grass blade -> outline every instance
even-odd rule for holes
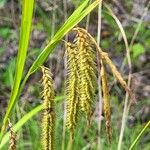
[[[11,94],[10,99],[6,113],[6,114],[3,121],[3,126],[1,130],[0,140],[3,135],[4,130],[5,130],[8,118],[10,115],[10,113],[14,106],[16,97],[18,93],[19,88],[22,77],[24,66],[26,58],[26,56],[29,40],[30,32],[31,28],[32,16],[33,12],[34,0],[27,0],[23,1],[23,7],[21,23],[20,36],[18,52],[16,67],[16,70],[15,75],[13,88]]]
[[[38,106],[33,109],[22,117],[12,128],[14,132],[17,132],[28,120],[29,122],[29,118],[30,119],[35,115],[41,111],[42,111],[43,107],[42,103],[41,105]],[[3,137],[0,144],[0,148],[1,150],[3,146],[8,142],[9,138],[9,132],[7,132]],[[63,100],[64,98],[64,96],[57,96],[55,99],[56,102],[59,102]]]
[[[150,125],[150,121],[148,121],[148,122],[144,127],[137,137],[133,142],[129,149],[130,150],[132,150],[133,149],[135,145],[141,137],[145,131]]]
[[[33,109],[19,120],[13,127],[14,128],[12,128],[14,132],[18,131],[26,122],[40,111],[43,109],[43,105],[41,105],[37,106],[37,107]],[[0,149],[6,144],[9,139],[9,132],[7,132],[4,136],[0,144]]]

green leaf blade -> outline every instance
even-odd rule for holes
[[[27,51],[29,40],[30,32],[31,28],[32,16],[33,12],[34,0],[25,0],[27,1],[23,1],[23,5],[22,18],[21,23],[20,36],[18,52],[16,67],[16,69],[14,81],[13,90],[12,90],[8,106],[5,117],[4,116],[3,125],[1,131],[0,139],[2,137],[7,124],[7,121],[10,115],[10,113],[14,106],[15,102],[19,89],[20,84],[22,77],[24,66],[26,58]]]
[[[38,106],[24,116],[13,126],[13,131],[15,132],[19,130],[26,122],[36,114],[43,109],[43,105],[40,105]],[[9,132],[7,132],[4,136],[0,144],[0,149],[3,148],[4,145],[8,142],[9,138]]]
[[[41,105],[43,104],[39,105],[31,110],[31,111],[26,114],[14,125],[12,129],[13,129],[14,132],[16,132],[27,122],[34,116],[39,113],[39,112],[43,110],[43,105]],[[3,137],[0,143],[0,149],[2,149],[4,145],[8,142],[9,138],[9,132],[7,132]],[[61,96],[57,96],[55,99],[56,104],[57,103],[61,102],[64,98],[64,97],[63,95],[59,95]]]

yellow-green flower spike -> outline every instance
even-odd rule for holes
[[[67,110],[67,120],[66,122],[68,127],[71,131],[72,136],[73,136],[75,128],[77,123],[79,111],[79,81],[78,64],[78,53],[77,49],[75,45],[70,43],[67,43],[66,45],[67,63],[67,79],[66,86]]]
[[[80,87],[79,91],[80,95],[80,106],[82,111],[85,112],[89,120],[89,118],[91,113],[96,91],[97,87],[97,83],[96,68],[96,51],[93,49],[92,44],[90,41],[90,39],[86,33],[82,32],[82,30],[77,30],[77,34],[75,39],[75,43],[77,47],[79,54],[79,56],[78,61],[80,65],[79,66]]]
[[[42,68],[43,78],[42,76],[43,93],[43,97],[44,111],[42,123],[42,141],[43,149],[46,150],[54,150],[55,136],[55,106],[54,97],[55,93],[54,91],[53,82],[51,76],[52,76],[48,68],[44,67],[40,67]]]

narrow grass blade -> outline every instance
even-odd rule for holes
[[[119,28],[123,38],[126,49],[127,59],[129,67],[130,72],[131,74],[132,69],[132,65],[130,55],[130,51],[128,42],[126,34],[124,29],[120,21],[119,20],[108,5],[105,3],[104,2],[104,6],[108,9],[109,13],[108,13],[111,17],[112,15],[112,17],[115,21]],[[126,57],[123,62],[123,64],[121,68],[121,70],[124,66],[124,64],[126,60]]]
[[[133,150],[134,147],[143,134],[148,127],[150,127],[150,121],[148,121],[148,122],[144,127],[137,137],[133,142],[129,149],[129,150]]]
[[[37,107],[33,109],[19,120],[12,128],[14,132],[18,131],[26,122],[40,111],[43,109],[43,105],[41,105],[37,106]],[[2,149],[2,147],[6,144],[9,139],[9,132],[7,132],[4,136],[0,144],[0,149]]]
[[[41,105],[38,106],[33,109],[22,117],[12,128],[14,132],[16,132],[20,129],[21,129],[24,124],[35,115],[41,111],[42,111],[43,107],[42,103]],[[2,149],[4,145],[8,142],[9,138],[9,132],[7,132],[3,137],[0,144],[0,149]],[[64,98],[64,96],[57,96],[55,99],[56,102],[59,102],[63,100]]]
[[[123,38],[125,44],[126,50],[130,51],[129,50],[129,46],[128,42],[127,37],[124,30],[122,25],[120,21],[119,20],[112,11],[110,7],[105,3],[104,2],[104,6],[108,9],[109,13],[108,13],[111,17],[112,15],[112,17],[115,21],[119,28]]]
[[[6,127],[7,121],[11,111],[13,109],[15,102],[16,97],[18,93],[19,88],[22,77],[24,66],[25,63],[27,50],[29,41],[30,33],[32,18],[34,2],[34,0],[26,0],[24,1],[23,2],[23,7],[21,23],[20,36],[18,52],[16,67],[16,69],[14,83],[10,98],[10,99],[6,113],[6,114],[3,121],[3,126],[1,130],[1,132],[0,139],[3,135],[3,133]]]

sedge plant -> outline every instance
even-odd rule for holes
[[[17,60],[16,73],[14,85],[6,113],[4,117],[3,124],[1,131],[1,139],[0,148],[2,148],[8,140],[8,135],[7,133],[4,135],[8,120],[12,111],[27,80],[30,76],[32,74],[40,68],[42,69],[43,77],[42,76],[43,96],[43,104],[37,107],[30,112],[26,115],[15,125],[11,128],[10,149],[16,149],[15,137],[12,131],[17,131],[24,124],[34,115],[43,109],[44,111],[43,115],[42,128],[42,136],[41,140],[44,150],[56,150],[55,141],[56,137],[55,136],[55,126],[56,114],[57,110],[55,108],[55,94],[53,85],[52,76],[48,68],[41,66],[46,60],[55,47],[64,36],[73,28],[72,30],[76,35],[73,42],[65,42],[66,49],[67,63],[67,70],[65,91],[66,95],[67,107],[67,118],[66,125],[70,133],[70,141],[68,148],[70,150],[72,149],[75,136],[76,129],[81,116],[83,116],[87,122],[88,128],[92,124],[91,117],[95,106],[98,87],[98,84],[100,84],[102,88],[102,92],[106,132],[108,139],[109,144],[111,149],[112,139],[112,135],[113,133],[111,123],[111,112],[109,98],[109,90],[107,77],[108,77],[105,66],[106,64],[111,68],[112,73],[129,95],[133,97],[130,89],[106,52],[103,52],[93,37],[83,28],[78,27],[72,28],[76,25],[99,4],[100,0],[96,0],[88,6],[86,6],[89,1],[85,0],[74,12],[57,32],[52,39],[40,54],[31,66],[24,78],[22,83],[21,82],[26,55],[29,39],[33,9],[34,0],[31,5],[29,13],[27,10],[28,2],[23,1],[23,18],[21,28],[21,36],[19,44],[20,44]],[[100,65],[100,73],[98,73],[98,63],[96,57],[97,52],[98,53]],[[98,83],[98,77],[101,77],[101,83]],[[28,25],[24,21],[29,19]],[[22,66],[20,71],[19,68],[20,64]],[[27,26],[27,30],[25,30],[25,24]],[[25,16],[28,14],[29,18]],[[27,31],[25,35],[23,34]]]

